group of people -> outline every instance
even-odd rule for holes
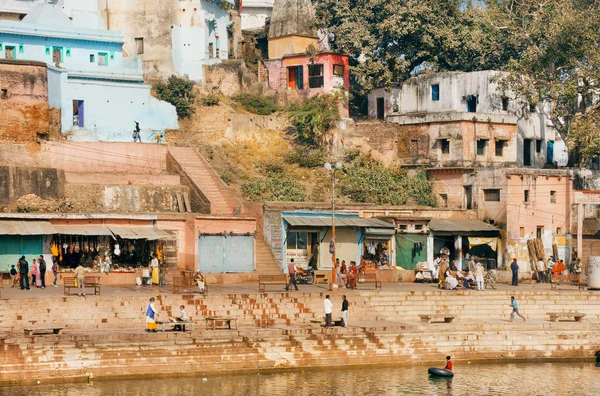
[[[357,285],[359,274],[364,273],[366,267],[366,263],[363,256],[361,259],[361,263],[360,268],[357,266],[355,261],[351,261],[349,268],[346,264],[345,260],[340,261],[339,259],[336,259],[336,265],[335,263],[337,281],[339,288],[343,287],[355,289],[357,288]]]
[[[31,290],[30,285],[42,289],[46,288],[45,279],[45,274],[47,270],[47,264],[43,256],[41,254],[38,259],[32,259],[31,268],[25,256],[22,256],[18,261],[16,265],[11,265],[11,270],[9,271],[11,279],[11,288],[17,287],[18,284],[21,290]],[[54,261],[51,267],[54,277],[53,286],[58,287],[56,283],[58,274],[58,266]]]
[[[325,322],[325,327],[332,327],[332,322],[333,304],[331,300],[329,295],[326,295],[324,302]],[[345,294],[342,297],[342,304],[341,309],[342,315],[343,327],[347,327],[348,323],[348,313],[349,303]]]
[[[536,264],[536,268],[538,280],[539,283],[552,283],[552,279],[563,273],[567,270],[567,268],[562,259],[557,262],[554,261],[553,257],[549,257],[546,261],[541,257]],[[579,257],[572,266],[572,271],[573,275],[581,275],[583,271],[583,266]]]
[[[465,289],[471,288],[471,283],[475,282],[477,286],[477,290],[482,291],[485,289],[485,274],[486,272],[483,265],[479,260],[475,260],[468,255],[466,255],[467,265],[467,271],[456,271],[456,278],[451,271],[448,258],[448,256],[443,255],[439,256],[434,262],[435,273],[437,274],[438,284],[438,288],[444,288],[450,290],[454,290],[458,288],[460,280]]]
[[[159,314],[154,303],[156,301],[154,297],[151,297],[147,305],[145,314],[147,327],[146,332],[157,332],[157,321]],[[176,323],[173,328],[173,331],[181,331],[185,332],[185,322],[188,322],[190,319],[189,315],[184,305],[180,305],[180,311],[179,316],[175,317],[170,317],[169,319],[171,323]]]

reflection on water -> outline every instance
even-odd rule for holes
[[[420,366],[404,367],[385,366],[380,368],[370,367],[303,370],[266,374],[207,375],[204,380],[202,376],[159,379],[104,381],[95,381],[91,384],[38,385],[31,387],[0,388],[0,394],[8,396],[24,395],[33,396],[92,396],[203,395],[266,395],[270,396],[283,395],[470,395],[600,395],[600,368],[591,363],[517,363],[513,364],[477,364],[455,366],[455,377],[451,379],[432,379],[427,374],[427,367]]]

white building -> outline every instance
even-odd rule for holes
[[[425,74],[414,77],[401,84],[397,84],[388,89],[382,88],[373,89],[368,96],[368,117],[399,123],[404,125],[446,121],[451,122],[473,118],[487,118],[516,117],[517,151],[518,166],[540,168],[555,163],[559,166],[566,166],[568,161],[568,148],[546,115],[545,105],[531,105],[525,101],[512,99],[510,93],[503,93],[494,79],[499,73],[495,71],[466,72],[449,72]]]
[[[48,82],[49,106],[61,109],[61,130],[70,140],[87,141],[130,141],[136,120],[141,124],[143,141],[153,141],[154,134],[178,128],[176,111],[172,105],[158,100],[150,94],[151,87],[144,83],[140,59],[136,57],[122,57],[123,36],[118,32],[105,30],[95,0],[59,1],[57,5],[40,5],[28,11],[21,21],[13,20],[0,20],[0,56],[9,59],[20,59],[41,61],[48,64]],[[75,4],[78,9],[68,8],[69,4]],[[64,10],[68,10],[71,16],[67,16]]]
[[[241,19],[241,30],[262,28],[266,24],[266,19],[271,17],[273,8],[274,0],[242,0]]]

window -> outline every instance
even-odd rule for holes
[[[446,208],[448,205],[448,194],[440,194],[440,207]]]
[[[495,143],[495,155],[499,157],[502,157],[503,155],[504,141],[500,140],[496,140]]]
[[[502,100],[502,110],[504,111],[508,111],[509,103],[509,99],[506,97],[502,97],[501,102]]]
[[[402,224],[398,226],[400,231],[405,231],[407,230],[407,226],[406,224]]]
[[[19,44],[19,53],[23,53],[24,51],[24,46],[23,44]]]
[[[478,141],[477,139],[477,155],[483,156],[484,154],[485,156],[485,151],[487,143],[487,140],[483,139],[479,139]]]
[[[556,201],[556,191],[550,191],[550,203],[554,203],[555,205]]]
[[[528,203],[529,201],[529,190],[524,190],[524,195],[523,199],[525,203]]]
[[[16,59],[16,54],[15,47],[13,46],[6,46],[5,49],[5,58],[8,59]]]
[[[408,153],[411,157],[412,156],[418,155],[418,140],[410,140],[408,149]]]
[[[108,54],[106,53],[98,53],[98,65],[101,66],[108,66]]]
[[[214,44],[209,42],[208,49],[209,58],[213,58],[215,57],[214,52]]]
[[[324,86],[323,69],[323,65],[321,64],[308,65],[309,81],[309,88],[320,88]]]
[[[135,38],[136,52],[138,55],[144,53],[144,39],[141,37],[137,37],[138,38]]]
[[[418,224],[414,226],[415,230],[419,231],[423,230],[423,226],[422,224]]]
[[[8,98],[8,94],[7,89],[3,89],[1,90],[0,91],[0,99],[6,99]]]
[[[439,84],[435,84],[431,86],[431,97],[432,101],[439,101]]]
[[[536,231],[536,236],[538,239],[542,239],[544,231],[544,227],[542,226],[537,226]]]
[[[525,229],[524,227],[520,227],[519,234],[521,238],[524,238],[525,236]]]
[[[343,77],[344,75],[344,65],[333,65],[333,74],[334,76]]]
[[[537,141],[536,139],[536,153],[541,153],[542,149],[542,140],[538,139]]]
[[[450,152],[450,146],[449,139],[441,139],[440,138],[439,143],[441,149],[441,153],[444,154],[449,154]]]
[[[484,194],[484,200],[488,202],[500,202],[500,189],[485,189],[483,190]]]
[[[477,111],[478,96],[476,95],[468,95],[467,98],[467,112],[473,113]]]
[[[536,104],[530,103],[529,105],[529,109],[530,113],[535,113],[536,111]]]
[[[62,56],[62,47],[53,47],[52,54],[52,60],[54,64],[59,64],[63,61]]]
[[[561,227],[557,227],[556,229],[556,233],[557,235],[561,235],[562,233],[562,231]]]
[[[287,249],[307,249],[308,245],[307,241],[308,241],[308,232],[288,232],[287,235],[287,244],[286,242]]]
[[[95,63],[95,56],[94,54],[91,54],[89,55],[90,63]]]
[[[531,166],[532,164],[532,155],[531,151],[532,141],[531,139],[524,139],[523,144],[523,160],[524,166]]]

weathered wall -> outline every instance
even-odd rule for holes
[[[0,60],[0,98],[0,141],[20,143],[37,141],[39,135],[47,135],[50,131],[47,70],[44,62]]]
[[[66,184],[64,198],[71,204],[74,211],[79,212],[119,213],[144,212],[178,212],[177,193],[189,193],[189,189],[184,186],[153,186],[135,185],[129,186],[117,185]]]
[[[55,200],[59,199],[63,196],[64,188],[64,172],[60,170],[49,168],[35,168],[11,166],[0,166],[0,205],[9,205],[22,196],[29,194],[34,194],[44,199],[51,200]]]
[[[233,96],[242,92],[244,88],[242,79],[244,66],[242,61],[229,61],[209,66],[204,66],[204,87],[210,91],[217,90],[227,96]]]

